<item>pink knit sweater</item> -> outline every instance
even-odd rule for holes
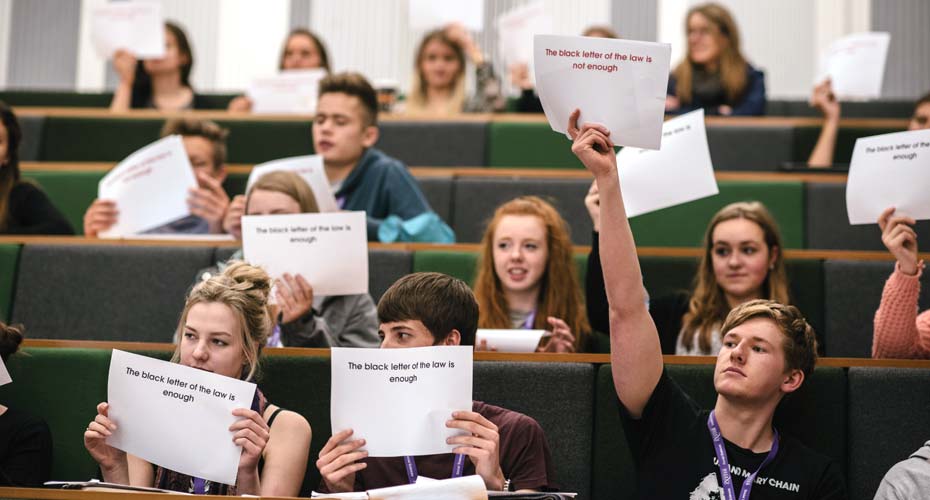
[[[920,278],[925,264],[921,261],[916,275],[910,276],[903,273],[897,263],[893,272],[886,282],[879,307],[875,314],[874,323],[874,332],[872,358],[930,358],[930,309],[918,315],[918,298],[920,290]]]

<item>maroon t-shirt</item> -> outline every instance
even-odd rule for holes
[[[504,477],[510,479],[513,489],[555,490],[554,472],[549,447],[542,428],[534,419],[523,414],[474,400],[472,409],[497,425],[500,438],[500,464]],[[403,457],[366,458],[367,467],[356,474],[355,492],[406,484],[408,480]],[[416,456],[415,460],[419,475],[435,479],[448,479],[452,474],[454,454],[449,453],[436,455]],[[466,456],[463,475],[475,475],[474,463]],[[326,492],[325,484],[321,482],[321,492]]]

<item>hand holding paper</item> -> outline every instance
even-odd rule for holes
[[[669,44],[573,36],[537,35],[534,39],[534,57],[537,88],[546,115],[553,130],[567,134],[565,126],[573,110],[580,109],[582,122],[601,124],[616,135],[615,142],[620,145],[659,149],[669,70],[670,48]]]
[[[820,80],[830,78],[835,94],[842,99],[867,99],[880,97],[884,71],[891,34],[884,32],[852,34],[836,41],[822,54],[820,65]]]
[[[368,292],[368,268],[367,227],[364,212],[333,212],[333,213],[255,216],[242,216],[242,246],[245,260],[254,265],[261,266],[275,279],[281,279],[285,274],[300,275],[312,286],[312,292],[321,295],[354,295]]]
[[[905,215],[917,220],[930,219],[930,172],[930,130],[917,130],[860,138],[856,141],[848,175],[846,194],[847,210],[850,224],[874,224],[887,207],[895,207],[897,215]]]
[[[103,237],[119,237],[147,231],[191,214],[187,200],[190,190],[198,187],[194,174],[180,136],[173,135],[161,139],[135,152],[121,162],[102,178],[98,186],[98,199],[115,201],[119,216],[117,222],[107,230],[98,234]]]
[[[186,474],[226,484],[235,484],[241,458],[255,457],[256,442],[249,433],[235,434],[243,424],[235,425],[239,418],[232,411],[236,409],[248,410],[256,389],[254,384],[177,364],[115,350],[111,359],[108,386],[108,404],[106,410],[109,420],[117,426],[109,426],[106,444],[158,465]],[[242,437],[249,439],[250,443],[238,441]],[[238,411],[239,416],[251,415]]]
[[[918,272],[918,252],[917,235],[913,228],[916,223],[914,219],[906,216],[896,215],[893,207],[884,211],[879,218],[878,223],[882,233],[882,242],[895,257],[900,269],[904,274],[912,276]]]
[[[473,348],[469,346],[443,346],[437,347],[394,349],[366,349],[332,348],[332,398],[331,407],[332,427],[335,433],[352,428],[355,437],[365,439],[365,448],[372,457],[450,453],[455,446],[446,442],[447,438],[461,433],[446,426],[454,411],[470,411],[472,407],[472,364]]]

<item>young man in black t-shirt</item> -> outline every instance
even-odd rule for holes
[[[812,371],[816,360],[816,342],[813,331],[796,308],[765,300],[753,300],[733,308],[722,328],[723,341],[714,372],[714,383],[718,396],[713,412],[703,411],[665,374],[657,330],[645,305],[645,293],[634,240],[624,210],[613,143],[609,131],[601,125],[587,124],[578,128],[578,110],[571,116],[568,131],[574,142],[571,149],[595,176],[600,194],[601,226],[599,246],[610,311],[612,372],[626,432],[637,467],[637,498],[687,499],[696,500],[750,498],[757,499],[846,499],[845,483],[835,463],[792,439],[778,434],[772,424],[774,411],[784,396],[797,390]]]

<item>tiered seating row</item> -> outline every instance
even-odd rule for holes
[[[382,121],[379,148],[413,166],[455,166],[581,168],[563,136],[552,131],[542,115],[471,115],[439,120],[386,116]],[[151,112],[116,114],[97,109],[41,108],[16,108],[26,133],[21,158],[28,161],[118,161],[156,138],[167,115]],[[710,150],[717,170],[774,170],[784,162],[805,162],[819,134],[821,120],[814,118],[729,118],[709,117],[707,123]],[[198,111],[183,115],[212,119],[229,128],[229,161],[233,163],[256,163],[284,157],[313,153],[309,116],[275,116],[267,117]],[[844,119],[837,142],[837,163],[849,162],[855,138],[902,130],[908,125],[905,119]]]
[[[877,225],[849,226],[845,207],[845,176],[836,174],[795,174],[719,172],[718,177],[719,195],[634,218],[631,222],[637,243],[643,246],[692,247],[700,245],[706,225],[715,212],[725,205],[734,201],[757,200],[767,205],[779,223],[786,248],[802,248],[852,250],[883,250]],[[477,168],[423,168],[412,169],[433,209],[455,230],[458,242],[479,242],[486,223],[498,205],[518,196],[532,194],[542,196],[554,204],[571,227],[573,242],[588,246],[591,241],[591,221],[582,201],[590,185],[590,176],[584,171],[556,170],[492,170]],[[113,163],[23,163],[23,175],[41,185],[79,233],[83,231],[82,224],[83,213],[96,196],[98,183]],[[230,196],[243,193],[250,166],[231,166],[226,188]],[[930,222],[921,221],[917,227],[918,232],[930,229]]]
[[[611,379],[607,356],[537,355],[531,363],[526,356],[477,353],[474,376],[474,399],[508,407],[534,417],[543,426],[552,449],[557,481],[564,490],[578,492],[581,498],[608,499],[632,498],[634,475],[630,453],[620,425],[618,404]],[[826,360],[799,392],[787,399],[777,413],[775,425],[783,433],[794,435],[810,446],[836,460],[847,476],[852,500],[870,500],[885,470],[923,444],[930,421],[926,409],[930,403],[930,362],[858,362],[847,360]],[[105,399],[110,350],[103,348],[40,347],[41,341],[26,349],[28,355],[11,358],[9,366],[14,383],[0,388],[0,402],[45,416],[51,428],[55,447],[54,479],[84,480],[98,473],[96,466],[84,450],[80,437],[97,403]],[[258,385],[274,403],[303,414],[314,428],[311,457],[315,456],[331,434],[329,405],[331,385],[329,360],[326,351],[302,349],[267,350]],[[669,374],[704,408],[714,405],[711,358],[667,358]],[[170,356],[169,345],[136,345],[129,348],[164,359]],[[319,482],[319,474],[310,459],[304,487],[305,495]],[[892,365],[912,366],[916,368],[888,368]]]
[[[87,340],[171,342],[185,295],[198,271],[231,254],[235,246],[173,242],[104,242],[74,238],[1,238],[0,243],[0,317],[25,324],[32,338]],[[794,251],[787,254],[793,301],[801,308],[817,332],[828,356],[868,358],[871,354],[872,316],[879,303],[884,282],[894,263],[883,253],[820,252]],[[369,252],[369,290],[375,301],[396,279],[413,271],[441,271],[471,282],[475,274],[477,248],[474,244],[443,247],[420,245],[371,245]],[[643,248],[640,257],[646,287],[652,298],[690,288],[700,249],[669,249]],[[576,248],[576,263],[583,278],[588,248]],[[925,285],[920,307],[930,307],[930,287]]]

